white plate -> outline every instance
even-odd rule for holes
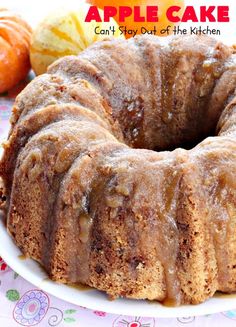
[[[86,307],[90,309],[103,311],[116,314],[131,315],[129,314],[146,317],[161,317],[165,318],[176,317],[183,317],[210,314],[235,309],[236,307],[236,294],[232,295],[224,295],[217,297],[215,297],[199,305],[188,305],[170,308],[171,307],[166,307],[156,302],[130,300],[124,299],[120,299],[113,301],[109,301],[104,293],[92,289],[82,290],[70,286],[62,285],[52,281],[48,280],[47,275],[39,265],[38,263],[31,259],[26,259],[22,260],[20,256],[21,252],[16,246],[7,232],[2,219],[0,219],[0,241],[1,239],[0,255],[9,266],[20,275],[28,281],[43,290],[61,299],[77,305]]]

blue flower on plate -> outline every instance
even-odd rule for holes
[[[16,304],[16,305],[13,312],[13,316],[17,323],[18,323],[24,326],[33,326],[37,324],[43,319],[46,314],[49,307],[49,299],[46,293],[43,292],[39,290],[30,290],[24,294]]]
[[[228,318],[234,320],[236,320],[236,310],[230,310],[232,311],[228,311],[222,312],[223,315]]]

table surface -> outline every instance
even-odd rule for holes
[[[8,327],[21,326],[55,326],[102,327],[159,327],[166,326],[170,327],[179,326],[202,326],[227,327],[236,326],[236,310],[197,317],[187,317],[167,319],[161,318],[148,318],[136,317],[130,312],[130,316],[120,316],[98,311],[94,311],[62,301],[40,290],[25,280],[4,263],[0,256],[0,326]],[[17,93],[25,86],[24,82],[3,96],[0,96],[0,143],[7,135],[9,127],[9,120],[12,104]],[[44,0],[39,2],[23,0],[19,2],[14,0],[2,0],[2,5],[17,9],[27,18],[28,17],[34,24],[39,18],[40,8],[37,9],[37,15],[32,15],[33,9],[37,3],[42,9]],[[236,21],[233,21],[229,29],[224,26],[222,37],[226,43],[230,43],[235,42],[236,36],[231,34],[236,30]],[[219,5],[233,4],[233,1],[229,1],[213,0],[210,4],[216,4],[220,1]],[[195,4],[200,5],[201,1],[191,0],[191,4]],[[47,7],[53,9],[52,2],[47,2]],[[210,3],[209,0],[204,0],[205,5]],[[236,5],[230,9],[236,12]],[[0,241],[0,247],[5,245]],[[61,0],[57,3],[65,3]],[[228,32],[232,29],[232,33]]]

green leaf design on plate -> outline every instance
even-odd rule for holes
[[[71,323],[77,321],[75,319],[70,317],[66,317],[65,319],[64,317],[64,321],[67,323]]]
[[[67,314],[72,314],[76,312],[76,310],[74,309],[68,309],[64,311],[66,315]]]
[[[13,302],[18,301],[20,297],[20,295],[18,291],[14,289],[11,289],[6,292],[6,296],[8,299],[9,300]]]

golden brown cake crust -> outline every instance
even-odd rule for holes
[[[128,40],[109,40],[94,44],[77,57],[71,56],[60,59],[48,69],[48,73],[40,76],[30,83],[17,98],[13,109],[12,126],[0,166],[0,175],[3,180],[7,201],[7,228],[17,245],[25,254],[40,262],[53,280],[65,283],[84,283],[106,292],[111,298],[122,297],[141,299],[158,300],[167,304],[200,303],[213,295],[216,291],[231,292],[236,291],[236,111],[236,62],[233,50],[212,38],[191,36],[162,39],[151,36],[141,36]]]

